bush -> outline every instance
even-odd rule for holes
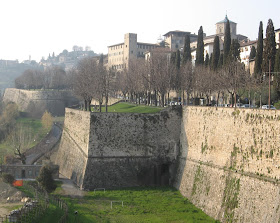
[[[3,173],[2,176],[3,182],[7,183],[11,185],[12,185],[15,180],[15,179],[12,175],[7,173]]]
[[[274,106],[276,109],[280,109],[280,101],[279,101],[275,103]]]
[[[55,190],[56,189],[56,185],[54,180],[52,176],[52,172],[50,166],[46,165],[41,168],[39,175],[37,179],[38,183],[49,193]]]

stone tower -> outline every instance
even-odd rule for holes
[[[237,23],[234,22],[229,20],[227,16],[227,14],[224,19],[225,20],[219,21],[221,22],[216,23],[216,35],[222,34],[223,36],[225,33],[226,25],[227,21],[229,21],[230,27],[231,37],[232,39],[236,39],[236,33]]]
[[[137,34],[131,33],[126,33],[124,39],[124,59],[125,65],[128,69],[128,66],[129,60],[136,59],[137,57]]]

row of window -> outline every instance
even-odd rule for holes
[[[109,59],[109,63],[120,61],[124,61],[124,58],[123,57],[119,57],[117,58]]]
[[[123,47],[122,46],[124,45],[116,45],[118,46],[114,46],[110,47],[110,50],[122,49]]]
[[[111,56],[116,56],[124,54],[123,53],[123,51],[119,51],[121,52],[117,52],[109,54],[107,55]]]
[[[137,48],[144,49],[154,49],[155,47],[156,46],[149,45],[145,45],[137,44]]]
[[[114,70],[123,69],[127,66],[124,64],[120,64],[118,65],[112,65],[112,69]]]

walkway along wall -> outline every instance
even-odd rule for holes
[[[183,119],[181,129],[181,145],[179,159],[180,160],[175,185],[181,192],[185,196],[209,215],[224,222],[278,222],[280,217],[280,193],[278,180],[280,176],[279,162],[280,156],[280,146],[279,142],[280,130],[280,112],[276,111],[244,109],[220,108],[198,107],[185,107],[183,113]]]
[[[175,173],[176,161],[179,151],[179,145],[181,118],[181,107],[174,107],[169,110],[158,113],[152,114],[114,113],[93,113],[71,109],[66,109],[64,129],[60,146],[57,157],[57,162],[60,166],[60,170],[62,174],[72,179],[80,186],[86,189],[92,189],[100,187],[113,188],[147,185],[170,185],[174,179]]]

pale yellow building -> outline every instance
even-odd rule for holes
[[[185,39],[185,38],[188,34],[190,37],[190,42],[196,41],[197,40],[197,36],[196,34],[192,34],[189,32],[181,31],[175,30],[177,31],[171,31],[163,35],[165,39],[164,40],[169,48],[173,51],[177,51],[175,50],[180,49],[183,47],[184,47]]]
[[[129,64],[129,61],[135,59],[144,59],[145,57],[145,52],[150,51],[158,46],[157,44],[145,43],[137,42],[137,34],[131,33],[126,33],[124,37],[124,42],[122,43],[117,44],[109,46],[108,47],[108,68],[110,68],[114,70],[121,70],[125,68],[128,68]]]

